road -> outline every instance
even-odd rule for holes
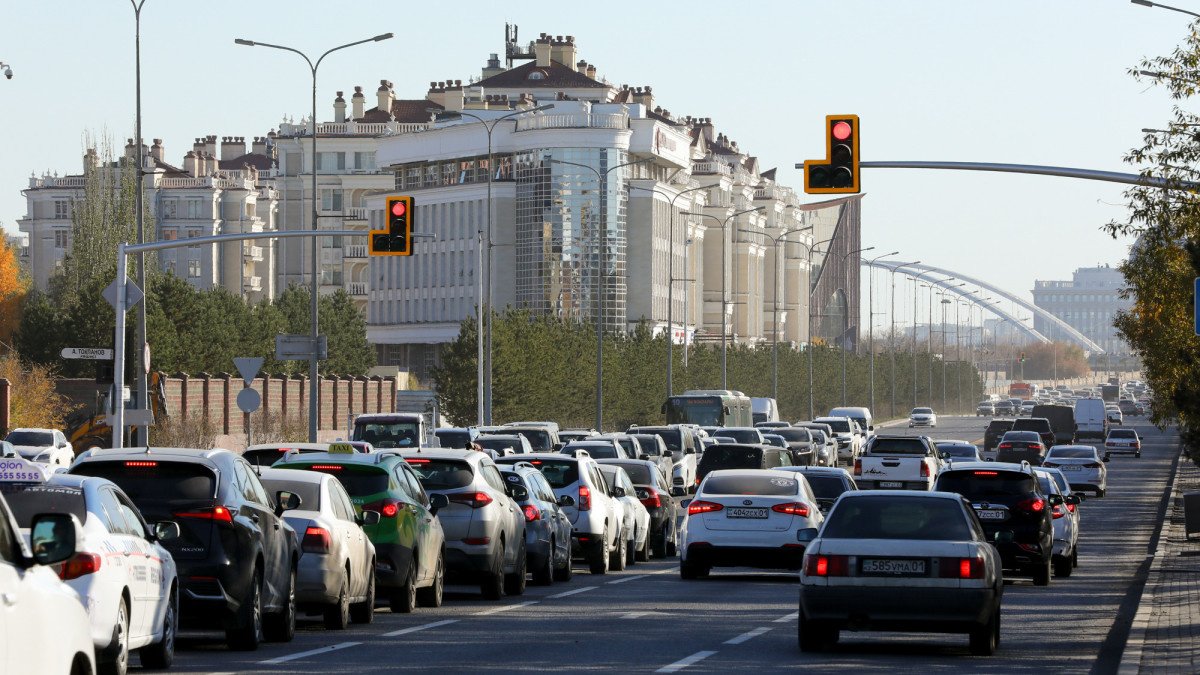
[[[959,673],[964,672],[1042,673],[1115,673],[1146,570],[1148,548],[1157,531],[1162,498],[1177,452],[1177,435],[1133,421],[1145,440],[1141,459],[1116,455],[1110,465],[1108,497],[1084,502],[1079,567],[1070,579],[1054,579],[1049,587],[1036,588],[1023,579],[1007,586],[1003,603],[1001,647],[994,657],[969,657],[965,635],[846,633],[832,653],[800,654],[796,640],[797,581],[794,574],[717,569],[709,579],[685,582],[679,578],[676,559],[639,564],[624,572],[594,577],[579,567],[572,582],[531,588],[522,596],[486,603],[471,587],[448,587],[444,607],[401,616],[379,609],[374,624],[340,632],[324,631],[316,621],[302,622],[292,644],[269,644],[253,653],[227,651],[216,636],[184,635],[173,673],[377,673],[416,670],[688,672],[725,672],[818,668],[822,671]],[[937,430],[919,430],[939,439],[981,440],[987,418],[943,418]],[[913,433],[905,428],[891,428],[881,433]]]

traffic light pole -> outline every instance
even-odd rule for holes
[[[1127,173],[1094,170],[1071,167],[994,163],[927,161],[862,161],[857,165],[862,168],[935,169],[971,171],[984,171],[1053,176],[1120,183],[1173,190],[1193,191],[1200,188],[1200,182],[1173,180]],[[797,164],[795,168],[800,169],[804,164]]]

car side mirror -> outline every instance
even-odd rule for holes
[[[375,525],[381,522],[381,515],[378,511],[370,510],[366,510],[356,517],[356,521],[361,526]]]
[[[615,486],[612,490],[612,495],[618,498],[622,498],[626,496],[626,492],[624,488],[619,486]]]
[[[279,515],[286,511],[298,509],[302,505],[302,500],[299,495],[286,491],[276,491],[276,515]]]
[[[430,496],[430,511],[433,513],[448,506],[450,502],[446,495],[438,493]]]
[[[559,452],[564,447],[564,443],[556,443],[552,445],[552,448],[554,452]]]
[[[818,528],[804,528],[797,531],[797,542],[810,542],[817,538],[818,532]]]
[[[74,518],[70,514],[58,513],[37,514],[32,521],[30,542],[34,560],[37,564],[49,565],[61,562],[72,557],[76,551],[76,530]]]
[[[1082,499],[1081,495],[1072,494],[1065,497],[1064,502],[1069,505],[1077,505],[1081,503]]]
[[[506,492],[508,493],[509,497],[517,501],[523,501],[527,500],[529,496],[527,488],[515,485],[506,485]]]
[[[555,502],[561,507],[573,507],[576,503],[574,498],[569,495],[561,495]]]
[[[952,457],[951,456],[949,452],[942,452],[939,457],[943,460],[948,460]]]
[[[153,534],[154,540],[162,542],[178,539],[181,535],[181,530],[179,524],[173,521],[163,521],[154,523],[153,528]]]
[[[869,431],[874,431],[875,428],[874,425],[869,425],[868,428]]]
[[[650,455],[647,453],[640,453],[639,458],[641,460],[647,461],[650,460]]]
[[[684,450],[684,454],[687,455],[692,455],[696,454],[696,452],[695,448],[693,448],[689,447]]]

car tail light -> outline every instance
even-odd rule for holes
[[[332,544],[331,536],[329,532],[322,527],[309,526],[306,530],[301,545],[302,551],[313,553],[328,553]]]
[[[540,520],[541,514],[537,507],[531,504],[528,504],[523,507],[524,514],[526,522],[532,522]]]
[[[218,505],[208,508],[173,513],[176,517],[206,520],[210,520],[227,524],[232,524],[232,513],[227,507]]]
[[[1041,451],[1044,449],[1042,443],[1032,443],[1027,446],[1029,450],[1034,450]]]
[[[310,469],[316,471],[340,471],[344,468],[340,465],[322,464],[314,464],[309,466]]]
[[[1133,447],[1136,449],[1140,449],[1140,440],[1134,442]]]
[[[379,512],[382,517],[394,517],[398,514],[400,501],[392,499],[385,499],[373,503],[364,505],[363,508],[364,511],[370,510]]]
[[[590,510],[591,506],[591,491],[587,486],[581,485],[579,488],[577,504],[577,508],[581,511]]]
[[[1012,443],[1008,442],[1003,443],[999,444],[998,449],[1010,449],[1013,447]]]
[[[808,517],[809,513],[809,508],[805,503],[796,502],[794,503],[783,503],[772,506],[772,511],[779,513],[784,514],[802,517]]]
[[[1076,505],[1074,504],[1066,504],[1066,507],[1069,512],[1074,513],[1076,509]]]
[[[981,476],[997,476],[999,472],[991,471],[974,471],[972,475]]]
[[[967,558],[953,557],[943,557],[939,559],[939,578],[979,579],[984,577],[985,564],[983,559],[978,557]]]
[[[448,494],[447,496],[450,502],[462,504],[475,508],[481,508],[490,504],[494,501],[487,493],[476,491],[478,492]]]
[[[861,459],[855,459],[853,474],[855,476],[862,476],[862,463]]]
[[[656,490],[647,491],[647,496],[640,499],[641,503],[648,508],[661,508],[662,504],[661,500]]]
[[[158,463],[155,461],[149,461],[136,460],[132,461],[123,462],[126,467],[137,468],[150,468],[157,467]]]
[[[95,573],[100,569],[102,562],[102,558],[98,555],[93,553],[79,552],[62,564],[58,571],[60,578],[64,581],[75,579],[85,575]]]
[[[920,477],[925,478],[929,477],[930,473],[929,465],[922,460],[920,467]]]
[[[1051,512],[1053,519],[1058,519],[1063,517],[1066,515],[1061,506],[1057,505],[1052,508]]]
[[[1029,498],[1018,503],[1016,508],[1033,513],[1040,513],[1046,508],[1046,501],[1040,498]]]
[[[849,576],[849,557],[844,555],[829,555],[811,554],[805,556],[805,575],[810,576],[833,577]]]
[[[411,464],[426,464],[430,463],[430,460],[422,458],[405,458],[406,463]]]
[[[722,504],[713,502],[698,500],[693,500],[688,507],[688,516],[712,512],[721,511],[724,507]]]

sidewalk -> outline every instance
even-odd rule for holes
[[[1186,539],[1182,494],[1200,490],[1200,467],[1186,457],[1180,457],[1161,534],[1119,669],[1120,674],[1200,673],[1200,536]]]

